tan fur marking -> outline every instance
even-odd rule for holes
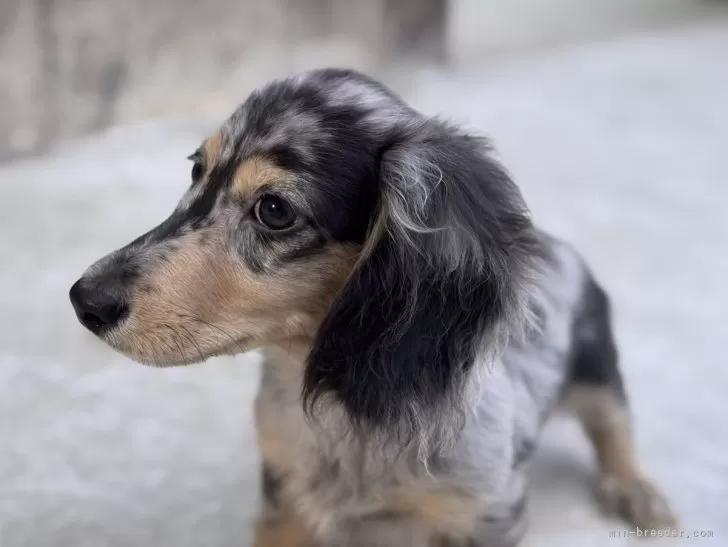
[[[295,470],[296,463],[294,459],[295,455],[290,448],[290,440],[286,440],[282,439],[274,424],[270,424],[262,417],[260,413],[257,413],[256,420],[256,431],[260,453],[264,461],[273,469],[282,475]]]
[[[238,167],[234,176],[233,192],[243,195],[250,195],[263,185],[274,185],[284,180],[286,176],[286,172],[275,165],[270,161],[262,157],[257,156],[249,158]]]
[[[218,132],[211,136],[204,142],[203,147],[207,172],[209,173],[212,168],[219,162],[221,156],[223,141],[221,132]]]
[[[638,471],[638,465],[632,438],[628,412],[625,406],[610,389],[595,387],[591,388],[579,386],[571,389],[566,399],[566,405],[575,412],[582,424],[586,433],[594,447],[600,470],[604,474],[620,476],[634,476]]]
[[[421,487],[409,487],[396,489],[388,499],[387,509],[403,515],[423,520],[439,532],[448,534],[454,537],[466,537],[473,533],[476,525],[478,516],[482,513],[482,508],[476,499],[466,495],[450,491],[443,491]]]
[[[254,547],[316,547],[316,543],[313,540],[300,519],[292,513],[289,512],[279,515],[274,518],[261,518],[256,525]]]
[[[178,249],[167,251],[167,260],[157,264],[142,283],[152,290],[134,295],[129,319],[123,330],[112,334],[109,341],[116,348],[146,362],[186,362],[199,361],[211,355],[238,354],[259,347],[278,344],[287,345],[291,337],[312,337],[327,312],[332,299],[346,279],[356,258],[356,250],[345,245],[331,244],[325,252],[308,262],[289,266],[271,277],[251,274],[227,247],[224,234],[221,230],[209,229],[188,234],[177,240]]]
[[[626,406],[609,388],[580,386],[572,388],[566,399],[567,406],[575,411],[594,447],[599,467],[599,475],[598,494],[605,510],[610,513],[617,514],[632,524],[645,529],[677,528],[678,524],[664,496],[651,480],[644,475],[639,465],[631,433],[630,422]]]

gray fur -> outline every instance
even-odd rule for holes
[[[380,510],[377,493],[397,485],[425,484],[465,492],[479,508],[481,519],[477,526],[477,536],[494,542],[487,545],[511,545],[523,531],[523,514],[513,515],[510,509],[520,503],[525,494],[523,467],[516,460],[519,453],[536,442],[543,420],[559,398],[570,368],[571,323],[577,311],[583,283],[588,275],[578,256],[564,244],[543,235],[541,241],[549,250],[549,257],[540,282],[533,294],[533,306],[540,306],[541,332],[523,343],[513,338],[495,361],[486,353],[473,370],[471,400],[465,405],[468,409],[462,428],[452,421],[454,444],[437,448],[424,462],[416,442],[403,450],[389,448],[386,443],[371,438],[363,439],[347,434],[346,418],[334,408],[318,425],[306,420],[300,404],[300,365],[291,356],[278,351],[268,351],[256,406],[258,419],[266,422],[265,429],[276,428],[301,473],[288,478],[288,493],[318,532],[324,545],[371,546],[384,547],[424,545],[418,539],[436,537],[425,521],[414,525],[400,520],[386,523],[368,517]],[[329,466],[337,461],[338,473],[321,475],[320,468]]]

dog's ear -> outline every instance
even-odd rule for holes
[[[360,259],[349,280],[335,300],[316,337],[306,365],[303,391],[305,407],[311,412],[322,396],[341,403],[354,424],[386,428],[401,424],[409,428],[422,427],[430,412],[457,398],[477,355],[493,347],[522,315],[536,237],[521,195],[504,170],[487,156],[487,144],[437,120],[425,120],[400,128],[380,157],[378,210]]]

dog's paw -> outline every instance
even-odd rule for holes
[[[610,514],[618,516],[640,529],[653,530],[675,529],[678,525],[677,520],[673,514],[667,501],[659,489],[647,479],[639,477],[624,478],[612,476],[603,476],[598,486],[598,498],[604,510]]]

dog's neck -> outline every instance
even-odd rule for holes
[[[278,386],[288,392],[289,396],[297,399],[301,397],[306,361],[315,340],[312,336],[297,336],[288,338],[278,343],[269,345],[262,350],[264,358],[263,362],[264,374],[273,378]]]
[[[314,342],[314,337],[302,335],[301,336],[289,337],[264,349],[264,353],[275,358],[275,360],[288,365],[302,375],[308,355]]]
[[[403,452],[417,453],[416,458],[424,461],[434,454],[449,451],[459,435],[467,409],[463,407],[444,407],[433,418],[432,422],[423,422],[421,431],[373,431],[353,429],[342,407],[330,399],[312,420],[306,420],[321,442],[328,443],[334,438],[338,444],[346,439],[363,448],[362,438],[366,439],[367,449],[381,455],[380,459],[389,452],[392,460],[399,458]],[[315,338],[300,336],[287,339],[278,344],[267,347],[264,351],[264,376],[269,379],[263,381],[269,385],[274,384],[279,391],[286,393],[285,399],[297,406],[301,405],[301,396],[307,359]],[[464,390],[457,399],[464,403],[467,396]],[[474,387],[469,380],[465,389]]]

